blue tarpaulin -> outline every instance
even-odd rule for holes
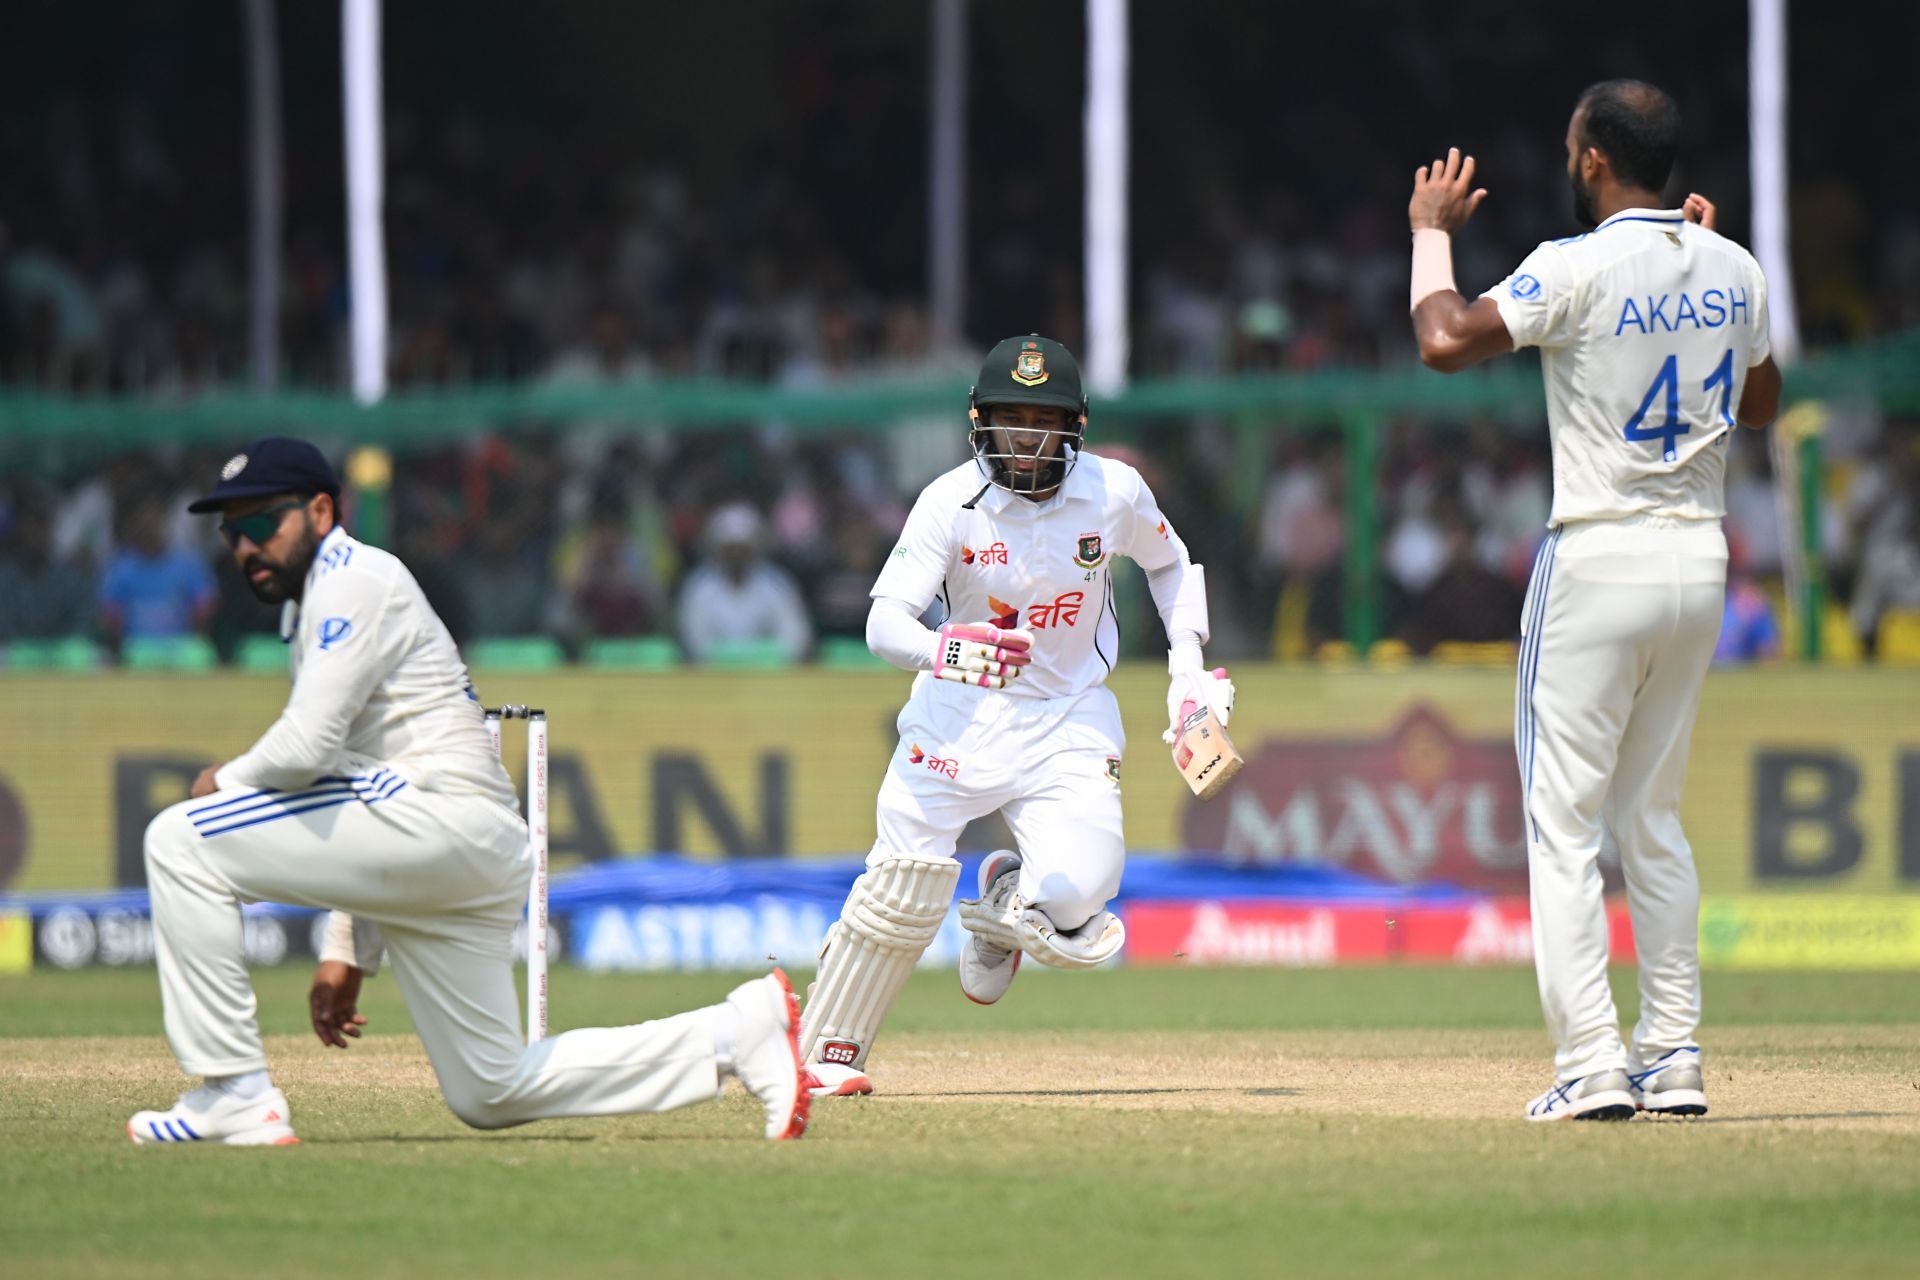
[[[837,908],[864,864],[860,858],[806,859],[773,858],[702,861],[667,854],[587,864],[553,876],[549,894],[550,910],[559,914],[591,907],[736,901],[772,896]],[[1400,886],[1330,867],[1294,865],[1252,866],[1165,854],[1136,854],[1129,858],[1119,900],[1209,900],[1395,906],[1460,904],[1481,896],[1446,884]],[[24,911],[37,919],[58,909],[148,911],[148,894],[143,888],[102,891],[0,895],[0,911]],[[963,855],[959,896],[971,896],[980,855]],[[260,909],[305,916],[307,909],[269,906]]]

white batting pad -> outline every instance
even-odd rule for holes
[[[839,920],[829,929],[803,1018],[800,1042],[804,1061],[863,1067],[872,1042],[905,980],[939,930],[952,899],[961,867],[954,859],[897,854],[869,867],[853,884]]]

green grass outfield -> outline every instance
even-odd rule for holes
[[[971,1007],[946,973],[916,975],[875,1055],[876,1098],[822,1102],[804,1142],[767,1145],[744,1095],[664,1116],[559,1122],[488,1135],[465,1130],[443,1107],[390,980],[369,985],[372,1036],[349,1053],[324,1053],[304,1029],[304,968],[260,973],[263,1022],[304,1143],[280,1150],[133,1148],[122,1131],[131,1110],[166,1104],[181,1085],[161,1036],[152,971],[93,971],[0,980],[0,1274],[24,1276],[834,1276],[1553,1276],[1912,1276],[1920,1256],[1920,989],[1909,974],[1714,974],[1708,980],[1708,1119],[1530,1126],[1518,1116],[1551,1073],[1528,970],[1142,971],[1026,975],[997,1009]],[[555,1028],[629,1021],[719,998],[736,979],[720,975],[599,976],[555,973]],[[1630,1016],[1631,971],[1615,981]]]

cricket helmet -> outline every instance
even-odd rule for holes
[[[996,486],[1017,493],[1043,492],[1059,486],[1071,471],[1084,444],[1089,407],[1077,361],[1063,344],[1036,334],[1006,338],[989,351],[969,398],[970,445],[984,478]],[[1058,408],[1064,412],[1064,426],[1059,449],[1049,458],[1043,442],[1038,455],[1003,452],[994,437],[990,416],[981,410],[1006,403]],[[1012,466],[1018,459],[1043,457],[1043,465],[1024,473]]]

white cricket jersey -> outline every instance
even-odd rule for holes
[[[1508,278],[1482,296],[1495,301],[1516,348],[1541,348],[1553,458],[1554,498],[1550,524],[1647,514],[1709,520],[1723,516],[1725,451],[1749,369],[1770,355],[1766,282],[1755,259],[1742,247],[1685,219],[1680,210],[1628,209],[1605,220],[1591,233],[1540,244]]]
[[[1109,577],[1113,556],[1126,556],[1150,571],[1187,559],[1187,549],[1161,513],[1144,479],[1132,466],[1083,451],[1058,492],[1040,503],[985,483],[976,462],[970,461],[945,473],[924,488],[870,594],[902,601],[919,614],[938,596],[955,622],[989,622],[1006,629],[1025,629],[1034,636],[1033,661],[1005,693],[1030,699],[1074,696],[1104,681],[1118,657],[1118,632]]]
[[[405,565],[393,554],[357,541],[337,526],[320,544],[306,579],[302,600],[285,604],[280,632],[289,642],[293,689],[286,709],[250,751],[224,765],[215,778],[219,787],[297,788],[326,777],[343,776],[381,786],[394,785],[368,768],[376,763],[403,783],[441,794],[481,794],[517,808],[512,785],[488,741],[483,711],[454,642]]]

